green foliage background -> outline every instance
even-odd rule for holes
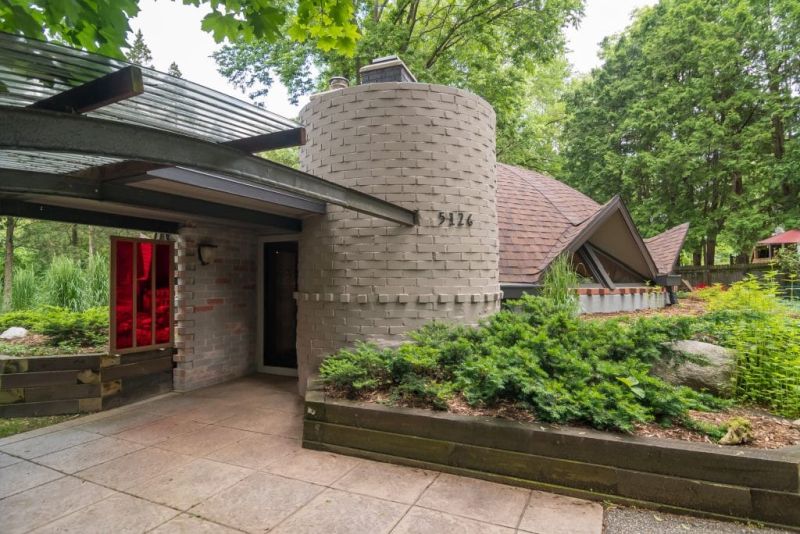
[[[718,242],[727,244],[735,254],[748,255],[754,242],[769,235],[776,226],[793,227],[800,226],[800,112],[800,4],[794,0],[662,0],[655,6],[642,9],[631,26],[619,35],[605,39],[602,48],[603,65],[574,85],[567,98],[568,115],[562,138],[566,180],[600,202],[620,193],[644,234],[649,236],[686,221],[692,222],[686,248],[694,253],[695,262],[704,254],[707,263],[713,263]]]

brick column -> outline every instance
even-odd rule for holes
[[[426,84],[397,82],[364,85],[317,94],[301,112],[301,121],[307,128],[308,144],[301,148],[301,169],[419,212],[419,226],[405,227],[331,205],[326,215],[306,219],[299,246],[298,338],[297,342],[301,389],[305,378],[326,355],[359,339],[391,344],[402,339],[403,334],[435,319],[470,324],[499,308],[498,257],[499,253],[495,195],[495,115],[490,105],[476,95],[454,88]]]

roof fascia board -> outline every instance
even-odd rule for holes
[[[164,233],[177,233],[180,227],[180,223],[131,216],[56,206],[38,203],[27,202],[15,199],[0,198],[0,215],[82,224],[98,226]]]
[[[234,148],[161,130],[89,117],[7,106],[0,106],[0,121],[4,126],[0,131],[0,148],[99,155],[124,159],[150,161],[170,166],[184,166],[221,174],[327,202],[372,216],[413,227],[418,220],[415,212],[372,196],[275,163],[256,156],[245,154]]]
[[[296,232],[301,230],[302,222],[296,219],[249,209],[150,190],[115,184],[95,184],[77,178],[60,175],[25,171],[0,169],[0,192],[15,194],[31,194],[63,196],[155,209],[166,210],[194,216],[208,217],[262,226],[268,226]]]
[[[326,207],[324,202],[302,198],[297,196],[256,185],[230,179],[226,177],[214,175],[180,167],[168,167],[149,172],[141,178],[157,178],[203,189],[249,198],[254,198],[266,202],[277,204],[315,213],[325,213]]]

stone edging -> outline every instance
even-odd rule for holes
[[[442,304],[453,303],[462,304],[496,302],[502,299],[503,293],[499,292],[466,294],[467,293],[449,294],[388,294],[322,293],[295,292],[293,296],[296,301],[352,303],[363,304],[371,303],[388,304],[398,303],[403,304],[415,303],[426,304],[437,303]]]
[[[303,444],[307,448],[324,450],[442,471],[591,499],[608,501],[718,518],[753,520],[800,531],[800,449],[780,451],[729,449],[707,444],[667,440],[654,440],[588,430],[512,422],[488,417],[476,417],[326,398],[318,380],[311,378],[306,395]]]

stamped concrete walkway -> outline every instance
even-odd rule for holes
[[[26,532],[125,533],[217,533],[250,532],[351,534],[364,533],[480,533],[597,534],[602,531],[603,510],[600,504],[466,478],[300,448],[303,406],[294,381],[260,377],[251,377],[185,394],[175,394],[0,440],[0,530],[5,534]]]

